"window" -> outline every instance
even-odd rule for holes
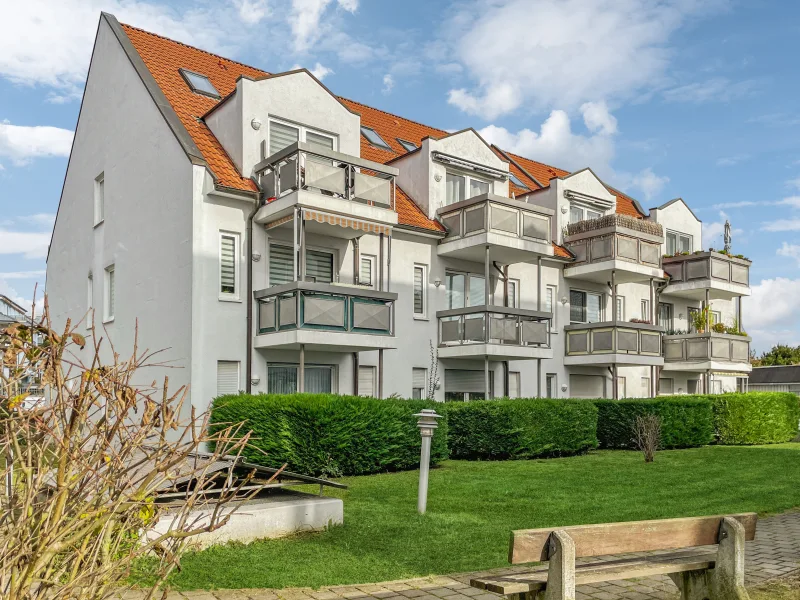
[[[641,302],[641,319],[644,320],[650,321],[651,318],[650,313],[649,300],[643,299]]]
[[[425,317],[427,308],[427,267],[424,265],[415,265],[413,275],[413,313],[415,317]]]
[[[674,380],[671,378],[659,378],[659,395],[669,395],[673,394],[674,384]]]
[[[192,72],[185,69],[180,69],[181,74],[193,92],[204,95],[216,98],[220,98],[220,95],[207,76]]]
[[[674,231],[667,231],[666,236],[666,253],[671,255],[677,252],[692,252],[693,246],[693,241],[692,236]]]
[[[446,196],[445,203],[448,205],[489,192],[490,190],[490,183],[486,181],[472,177],[455,173],[446,172]]]
[[[376,367],[372,366],[365,366],[359,366],[358,375],[358,396],[376,397]]]
[[[299,141],[308,143],[314,148],[322,150],[336,150],[336,140],[334,136],[306,127],[302,125],[283,122],[275,119],[270,119],[269,126],[269,152],[270,156]]]
[[[275,286],[294,281],[292,247],[279,244],[269,244],[269,286]],[[332,252],[306,249],[305,281],[330,283],[334,281],[335,274],[334,269],[334,258]]]
[[[573,323],[593,323],[602,321],[602,303],[603,295],[598,293],[594,293],[574,290],[570,290],[570,321]]]
[[[688,327],[689,333],[696,333],[695,321],[696,315],[700,313],[701,309],[693,307],[687,307],[688,321]]]
[[[546,398],[558,398],[557,375],[553,373],[547,373],[546,376]]]
[[[298,392],[299,365],[294,364],[268,365],[268,379],[267,386],[269,394],[289,394]],[[333,393],[333,377],[334,367],[326,365],[305,365],[304,388],[304,393]]]
[[[219,261],[219,293],[220,297],[229,299],[238,298],[239,260],[239,235],[234,233],[226,233],[220,232]]]
[[[626,385],[626,378],[617,376],[616,380],[617,390],[617,399],[627,398]]]
[[[642,393],[640,397],[646,398],[651,396],[651,381],[649,377],[641,377],[641,383]]]
[[[427,371],[425,368],[412,368],[412,399],[422,399],[426,397]]]
[[[479,306],[487,304],[485,293],[485,278],[480,275],[448,271],[445,275],[446,290],[447,298],[447,309]]]
[[[375,288],[375,271],[376,257],[371,255],[361,255],[360,262],[359,284],[365,286],[372,288]]]
[[[511,173],[509,173],[509,178],[512,183],[518,187],[525,189],[530,189],[527,185],[522,182],[515,174]]]
[[[570,205],[570,223],[573,223],[585,220],[598,218],[602,216],[601,212],[585,207],[578,205]]]
[[[673,305],[668,303],[663,303],[659,302],[659,319],[658,324],[665,328],[666,331],[668,332],[673,330]]]
[[[520,300],[520,293],[519,280],[513,279],[509,279],[508,284],[508,307],[518,308]]]
[[[519,398],[520,396],[521,376],[520,372],[509,372],[508,377],[509,377],[508,386],[508,398]]]
[[[553,315],[550,322],[550,328],[551,332],[556,331],[556,316],[555,303],[557,290],[555,286],[549,285],[546,287],[545,310]]]
[[[723,321],[722,320],[721,312],[719,311],[711,311],[710,314],[711,324],[712,326]]]
[[[405,150],[409,152],[417,149],[417,147],[414,143],[398,138],[396,138],[398,142]]]
[[[237,394],[240,390],[240,361],[227,361],[221,360],[217,362],[217,396],[229,394]]]
[[[104,295],[105,301],[104,305],[105,309],[104,317],[104,321],[110,321],[114,319],[115,315],[115,266],[111,265],[105,269],[105,291]]]
[[[616,319],[619,321],[625,321],[625,298],[618,295],[616,298]]]
[[[688,379],[687,382],[687,394],[698,394],[700,389],[699,380],[695,379]]]
[[[100,173],[94,181],[94,226],[98,225],[104,221],[105,190],[104,187],[104,173]]]
[[[464,401],[480,399],[485,399],[485,374],[483,370],[471,370],[445,369],[445,401]],[[493,371],[489,371],[489,385],[490,397],[493,397]]]
[[[372,145],[385,150],[392,151],[391,147],[387,144],[375,130],[368,127],[361,125],[361,132],[364,136]]]
[[[93,286],[93,276],[91,272],[90,272],[87,279],[87,306],[86,325],[87,329],[91,329],[93,325],[94,314],[93,310],[94,306],[94,301],[93,297],[94,293]]]

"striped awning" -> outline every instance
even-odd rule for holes
[[[348,217],[306,209],[303,209],[303,215],[305,220],[312,220],[320,223],[334,225],[359,230],[368,233],[390,235],[392,230],[391,226],[380,224],[372,223]]]
[[[294,218],[294,214],[290,214],[283,217],[279,218],[274,221],[265,224],[264,227],[267,229],[271,229],[279,226],[290,221]]]

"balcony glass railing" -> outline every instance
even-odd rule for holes
[[[617,354],[626,354],[656,357],[661,356],[661,343],[663,330],[660,326],[656,326],[645,323],[621,322],[608,322],[565,325],[566,339],[566,356]]]
[[[703,362],[714,361],[749,364],[750,358],[750,337],[711,332],[676,335],[665,335],[663,340],[664,358],[666,363],[685,362]]]
[[[576,266],[611,260],[620,260],[656,268],[661,267],[661,246],[664,238],[661,224],[616,214],[575,222],[567,225],[564,237],[565,244],[575,256],[575,261],[569,266]]]
[[[277,198],[299,189],[316,191],[321,194],[346,201],[355,201],[395,210],[395,179],[399,170],[375,162],[333,151],[302,142],[296,142],[262,161],[254,169],[267,198]]]
[[[702,281],[727,283],[745,286],[749,286],[749,269],[752,263],[747,259],[732,256],[718,252],[700,252],[691,254],[663,257],[663,269],[670,277],[670,285]]]
[[[544,312],[506,307],[482,305],[482,306],[443,310],[436,312],[439,326],[439,346],[446,346],[464,344],[495,344],[521,346],[550,347],[549,325],[552,314]]]
[[[305,282],[292,282],[255,292],[254,296],[258,304],[258,333],[265,334],[287,330],[310,329],[394,336],[394,305],[398,294],[390,292],[381,292],[355,286]]]

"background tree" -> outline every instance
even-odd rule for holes
[[[764,353],[753,361],[754,366],[768,366],[791,365],[800,364],[800,346],[792,346],[783,344],[779,344],[772,347],[772,349]]]

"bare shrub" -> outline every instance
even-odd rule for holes
[[[180,417],[187,395],[185,388],[170,391],[166,377],[162,385],[136,386],[145,367],[154,365],[154,353],[134,347],[132,355],[124,360],[110,347],[108,365],[101,362],[101,340],[96,335],[87,352],[76,352],[88,342],[68,322],[62,332],[52,331],[45,301],[44,318],[11,325],[0,332],[0,472],[4,485],[0,493],[0,597],[9,600],[97,600],[109,597],[124,581],[134,561],[146,555],[156,557],[153,573],[154,584],[144,597],[151,598],[179,562],[188,539],[223,526],[237,506],[229,503],[253,477],[233,478],[227,469],[211,472],[210,465],[226,456],[238,457],[250,437],[235,425],[213,434],[207,433],[207,415]],[[26,373],[40,373],[45,398],[31,405],[21,385]],[[179,502],[170,502],[169,513],[157,496],[166,491],[179,494]],[[210,511],[212,517],[194,517],[202,508]]]
[[[433,341],[429,339],[430,363],[429,376],[427,384],[426,399],[432,401],[435,399],[436,390],[439,385],[439,379],[438,370],[439,358],[438,347],[434,347]]]
[[[634,442],[636,446],[643,454],[646,463],[654,462],[655,454],[661,444],[661,417],[654,414],[646,414],[644,415],[636,415],[634,423]]]

